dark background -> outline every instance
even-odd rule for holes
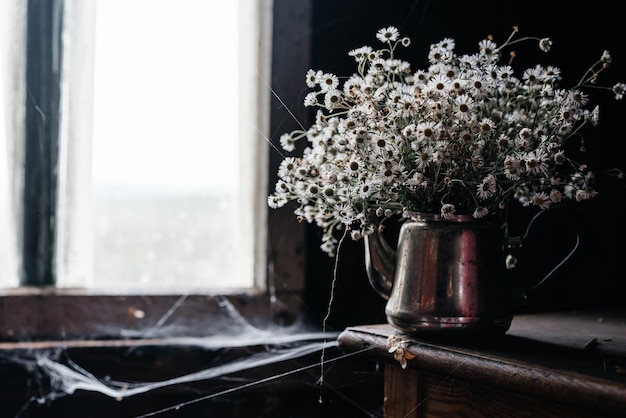
[[[411,63],[413,70],[427,67],[429,45],[447,37],[455,39],[457,54],[470,54],[477,51],[478,42],[492,34],[497,44],[503,43],[516,25],[520,27],[519,36],[549,37],[554,41],[550,53],[542,53],[533,41],[514,46],[517,56],[513,64],[517,75],[535,64],[553,65],[562,69],[561,87],[567,88],[574,85],[590,65],[598,59],[604,50],[610,51],[614,62],[600,77],[599,84],[610,86],[619,81],[626,81],[626,29],[615,1],[599,1],[578,5],[555,1],[361,1],[314,0],[312,4],[311,41],[311,68],[347,77],[356,71],[353,59],[346,54],[351,49],[366,45],[376,48],[380,46],[374,34],[383,27],[396,26],[402,36],[410,36],[412,43],[409,48],[399,48],[401,57]],[[599,193],[595,199],[566,205],[562,209],[551,211],[533,230],[533,243],[515,254],[519,261],[516,269],[507,273],[514,287],[525,291],[551,270],[574,247],[576,232],[581,237],[579,252],[542,286],[528,292],[528,299],[514,308],[516,313],[608,306],[624,306],[626,280],[624,269],[625,239],[626,189],[614,179],[600,176],[596,187]],[[340,250],[333,299],[327,325],[338,329],[355,324],[385,322],[383,301],[369,286],[363,263],[363,243],[347,239]],[[626,168],[623,146],[625,140],[622,125],[626,110],[626,100],[615,101],[611,92],[589,91],[591,103],[601,104],[599,126],[584,131],[587,153],[581,156],[598,173],[615,167]],[[326,316],[330,297],[335,260],[319,251],[320,231],[312,225],[308,230],[307,305],[315,322]],[[536,210],[513,206],[511,213],[512,234],[522,234]],[[572,143],[569,154],[578,153],[579,143]],[[302,73],[303,97],[308,92]]]

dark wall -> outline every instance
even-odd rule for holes
[[[535,64],[554,65],[562,69],[564,88],[575,84],[589,66],[598,59],[605,49],[611,52],[613,63],[600,78],[603,85],[612,85],[618,81],[626,81],[626,28],[618,11],[618,1],[599,0],[585,7],[559,1],[430,1],[314,0],[312,5],[311,58],[312,68],[346,76],[355,72],[354,60],[346,54],[349,50],[365,45],[378,46],[375,34],[378,29],[393,25],[412,40],[411,47],[402,50],[402,57],[411,63],[413,69],[426,68],[429,45],[447,37],[455,38],[457,53],[475,53],[479,41],[492,34],[496,42],[503,43],[515,24],[520,27],[520,35],[550,37],[554,43],[551,53],[540,53],[533,41],[515,48],[518,54],[513,66],[520,71]],[[597,186],[600,195],[593,200],[572,205],[550,216],[555,218],[535,230],[535,245],[516,254],[521,262],[508,278],[519,289],[531,286],[569,252],[576,240],[571,227],[555,221],[561,218],[573,220],[582,237],[581,251],[543,286],[529,294],[528,305],[519,307],[518,311],[543,311],[592,306],[623,305],[626,280],[622,258],[626,248],[626,189],[611,179],[601,177]],[[339,328],[357,323],[384,322],[384,302],[368,285],[362,261],[362,243],[347,242],[341,250],[328,324]],[[591,99],[601,98],[600,126],[584,132],[588,151],[583,157],[594,170],[601,171],[615,167],[626,169],[626,158],[621,145],[626,139],[621,126],[626,110],[626,101],[615,101],[608,91],[599,95],[592,91]],[[326,315],[335,261],[319,251],[319,231],[312,226],[309,230],[308,283],[312,290],[308,304],[318,319]],[[512,228],[522,233],[535,212],[527,208],[512,211]],[[577,143],[571,151],[578,152]]]

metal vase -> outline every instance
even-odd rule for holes
[[[505,269],[502,231],[499,226],[464,216],[457,216],[449,221],[435,215],[420,215],[413,221],[407,221],[401,226],[397,250],[392,249],[379,231],[365,238],[366,260],[368,276],[373,287],[381,296],[388,299],[385,311],[389,324],[408,334],[421,334],[428,333],[458,335],[491,334],[504,334],[509,328],[512,320],[511,305],[511,290],[504,276]]]

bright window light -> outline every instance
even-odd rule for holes
[[[248,174],[240,170],[240,154],[245,153],[240,136],[240,74],[239,1],[215,2],[200,0],[107,0],[98,2],[96,10],[92,184],[93,200],[93,287],[137,287],[146,288],[249,287],[253,285],[254,230],[242,231],[247,225],[253,196],[242,192],[242,185],[248,182]]]

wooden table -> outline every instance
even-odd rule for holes
[[[617,309],[516,315],[506,335],[486,341],[428,339],[404,336],[388,324],[348,327],[338,337],[340,347],[347,352],[363,351],[363,355],[385,364],[384,406],[384,418],[450,417],[626,417],[626,310]],[[406,352],[411,358],[405,370],[390,352],[387,344],[389,336],[396,336],[406,340]]]

